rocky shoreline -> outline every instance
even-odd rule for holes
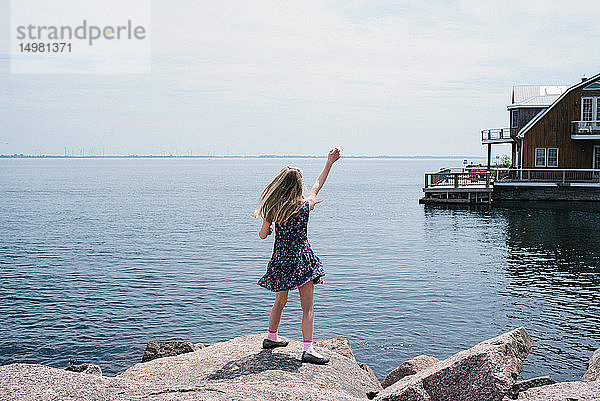
[[[162,341],[149,343],[141,362],[115,377],[104,377],[99,367],[89,364],[75,363],[63,370],[35,364],[15,364],[0,366],[0,400],[36,401],[55,400],[152,400],[359,400],[374,399],[380,401],[508,401],[514,399],[532,401],[600,401],[600,349],[594,353],[582,381],[557,383],[549,377],[518,381],[523,361],[530,351],[532,343],[524,328],[518,328],[458,353],[444,360],[422,355],[402,363],[380,383],[368,366],[357,362],[347,339],[322,340],[315,343],[319,350],[331,356],[330,364],[323,366],[304,364],[298,359],[303,345],[293,339],[287,347],[268,351],[261,348],[262,334],[248,335],[208,346],[179,341]]]

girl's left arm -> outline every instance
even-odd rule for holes
[[[261,228],[259,232],[259,236],[262,240],[263,239],[267,238],[268,235],[272,234],[272,232],[271,223],[269,223],[265,220],[263,220],[263,223]]]

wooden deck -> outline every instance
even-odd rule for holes
[[[524,200],[528,201],[547,200],[600,201],[600,170],[584,169],[497,169],[490,171],[475,169],[455,171],[445,169],[434,173],[425,173],[424,195],[418,202],[422,204],[442,203],[471,204],[491,204],[494,200]]]
[[[426,173],[425,178],[424,197],[418,201],[423,204],[430,203],[491,203],[493,187],[491,180],[491,173],[488,171],[465,171],[455,172],[447,169],[434,173]]]

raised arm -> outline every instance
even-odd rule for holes
[[[316,198],[319,192],[323,186],[333,165],[340,157],[340,150],[337,148],[330,150],[330,151],[324,168],[317,179],[309,193],[306,199],[309,201],[310,209],[312,210],[316,202]]]

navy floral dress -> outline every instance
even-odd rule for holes
[[[298,212],[289,218],[285,226],[275,225],[275,242],[272,257],[268,264],[266,274],[258,281],[259,285],[275,292],[295,289],[311,280],[316,284],[322,283],[322,277],[325,273],[321,262],[311,249],[307,234],[310,207],[308,201],[303,201],[302,205]]]

